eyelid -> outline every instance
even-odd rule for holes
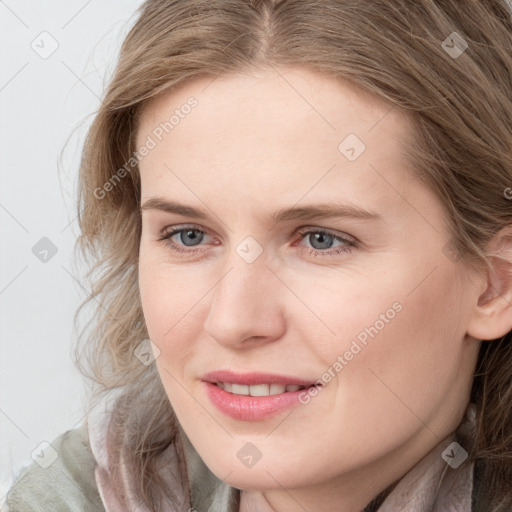
[[[303,234],[309,231],[318,232],[322,232],[330,235],[334,237],[340,237],[355,242],[353,243],[359,242],[358,239],[353,236],[346,233],[341,234],[329,228],[324,228],[319,226],[308,225],[299,227],[295,230],[294,234]],[[188,229],[196,230],[206,234],[210,234],[208,230],[198,225],[192,224],[179,224],[165,227],[161,232],[164,236],[168,233]]]
[[[347,239],[345,240],[356,243],[360,242],[353,236],[346,233],[342,232],[335,231],[330,229],[317,226],[307,226],[301,227],[295,231],[301,234],[312,232],[321,232],[337,238]]]
[[[176,225],[168,226],[161,230],[161,234],[162,238],[166,237],[172,233],[177,234],[177,232],[187,230],[193,230],[201,232],[205,234],[209,234],[208,230],[205,229],[197,225],[191,224],[184,224],[182,225]]]
[[[302,247],[302,249],[309,249],[310,253],[321,254],[327,256],[333,256],[342,252],[348,252],[359,247],[359,240],[351,235],[344,233],[340,234],[328,228],[323,228],[319,226],[301,226],[294,231],[293,236],[300,235],[300,239],[293,244],[300,242],[306,238],[309,233],[322,233],[332,237],[336,240],[345,244],[345,246],[332,248],[323,250],[310,247]],[[168,226],[161,231],[161,235],[157,240],[164,242],[173,250],[177,252],[192,254],[205,251],[199,248],[201,244],[197,246],[190,246],[187,250],[170,242],[170,238],[178,234],[183,231],[190,230],[197,231],[206,235],[211,236],[207,230],[195,224],[182,224],[176,225]]]

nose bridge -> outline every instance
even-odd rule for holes
[[[209,312],[204,326],[209,335],[217,340],[220,344],[235,346],[242,343],[246,339],[255,337],[270,340],[280,336],[280,331],[283,327],[283,319],[281,313],[280,295],[275,288],[278,281],[267,266],[269,262],[263,249],[255,240],[249,237],[237,245],[226,260],[226,273],[213,289]]]
[[[230,249],[229,254],[226,256],[225,267],[228,273],[218,286],[218,291],[221,295],[226,296],[232,294],[240,294],[242,299],[245,297],[250,298],[252,294],[257,293],[260,288],[264,288],[268,281],[272,277],[272,273],[268,267],[270,262],[269,253],[254,237],[248,235]]]

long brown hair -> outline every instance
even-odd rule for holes
[[[146,366],[133,354],[147,335],[138,290],[138,252],[141,230],[140,185],[135,143],[138,118],[148,99],[201,77],[241,71],[260,66],[301,67],[345,80],[378,98],[411,118],[415,131],[414,143],[406,148],[413,171],[437,194],[445,209],[450,225],[454,252],[463,264],[480,269],[491,268],[485,247],[498,231],[512,223],[512,203],[503,192],[512,185],[512,20],[506,0],[150,0],[142,4],[138,18],[123,43],[115,72],[91,127],[84,146],[80,170],[78,211],[81,233],[76,246],[90,264],[91,293],[77,311],[77,317],[86,304],[96,306],[93,325],[82,330],[76,352],[76,365],[98,385],[90,403],[113,388],[124,385],[126,389],[111,427],[111,437],[119,437],[139,478],[141,500],[152,510],[158,510],[163,499],[173,502],[173,490],[162,485],[157,468],[158,457],[170,443],[178,442],[176,420],[154,365]],[[477,438],[469,454],[484,470],[485,510],[500,512],[512,503],[512,338],[510,331],[502,339],[482,342],[471,398],[477,405]]]

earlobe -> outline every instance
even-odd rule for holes
[[[486,288],[477,298],[474,314],[468,326],[468,334],[476,339],[485,340],[492,340],[500,338],[509,332],[512,328],[512,225],[498,233],[491,243],[488,251],[489,259],[492,265],[492,271],[488,271],[485,282]]]

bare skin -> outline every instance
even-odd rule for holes
[[[470,272],[445,254],[449,237],[441,203],[425,185],[414,178],[403,157],[402,146],[412,129],[404,117],[345,84],[300,69],[267,70],[198,81],[154,100],[142,113],[136,143],[141,146],[154,129],[192,96],[199,102],[141,161],[141,205],[156,197],[205,210],[205,219],[143,207],[139,271],[141,299],[150,338],[161,352],[156,362],[165,390],[185,432],[209,468],[227,483],[244,490],[240,510],[279,511],[312,510],[358,512],[379,493],[401,477],[459,425],[467,406],[477,354],[482,339],[494,339],[512,323],[509,310],[499,298],[488,307],[478,301],[489,285],[485,276]],[[330,368],[334,377],[306,403],[260,421],[244,421],[228,417],[217,409],[207,397],[202,376],[209,371],[265,372],[316,380]],[[331,217],[273,222],[271,214],[279,209],[335,202],[371,211],[380,218]],[[236,455],[247,442],[255,444],[262,456],[255,466],[247,467]],[[345,355],[358,335],[372,325],[378,332],[349,359]],[[197,245],[191,245],[181,232],[164,241],[158,238],[177,226],[196,230]],[[248,250],[263,252],[249,264],[236,249],[249,236],[255,240]],[[366,145],[363,152],[356,138],[338,146],[351,133]],[[321,239],[316,233],[325,230],[335,237]],[[332,367],[341,355],[345,364]]]

